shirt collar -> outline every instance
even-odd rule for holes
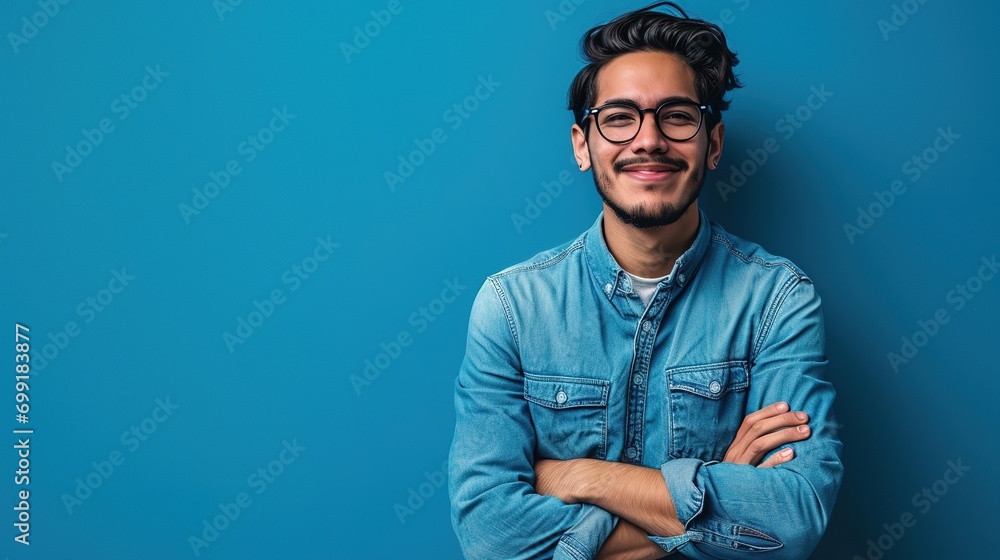
[[[603,233],[603,211],[585,235],[585,249],[589,268],[594,279],[609,301],[618,290],[626,294],[631,291],[631,283],[626,272],[618,264],[608,249]],[[711,235],[710,223],[704,211],[699,208],[699,222],[698,231],[692,244],[676,261],[666,281],[681,288],[691,281],[707,251]]]

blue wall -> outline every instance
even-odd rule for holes
[[[638,4],[592,0],[469,4],[373,0],[349,3],[176,2],[100,4],[19,0],[0,6],[0,95],[2,184],[0,325],[6,331],[6,426],[30,429],[30,483],[15,482],[17,434],[1,454],[4,554],[14,558],[458,558],[441,471],[453,429],[452,383],[463,354],[469,307],[484,276],[580,234],[601,209],[590,178],[576,170],[569,144],[565,89],[581,65],[577,50],[582,31]],[[838,389],[846,476],[831,527],[814,558],[977,558],[997,522],[996,363],[989,353],[996,343],[1000,281],[982,264],[1000,253],[995,170],[997,6],[969,1],[824,2],[701,0],[685,3],[692,14],[721,23],[743,62],[738,69],[747,87],[734,93],[721,169],[708,177],[701,201],[714,221],[800,264],[813,278],[825,302],[831,377]],[[15,323],[29,327],[31,366],[28,423],[16,422]],[[14,542],[19,490],[29,490],[30,547]],[[562,179],[563,191],[547,199],[542,184]]]

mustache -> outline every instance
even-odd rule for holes
[[[613,164],[613,168],[616,174],[621,174],[625,166],[641,164],[659,164],[673,166],[682,171],[686,171],[689,167],[688,163],[682,159],[663,156],[651,156],[653,157],[623,159],[618,161]]]

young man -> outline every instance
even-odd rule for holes
[[[809,278],[791,262],[730,234],[707,218],[697,201],[707,169],[716,169],[723,148],[725,93],[739,86],[732,69],[739,62],[717,26],[690,18],[673,3],[661,2],[589,30],[582,45],[589,64],[578,74],[570,89],[573,149],[581,170],[591,170],[605,209],[594,225],[577,239],[487,278],[473,305],[466,355],[456,382],[457,425],[450,457],[450,491],[455,529],[467,558],[658,558],[675,551],[692,558],[807,558],[825,529],[843,474],[832,409],[834,390],[825,379],[824,332],[819,298]],[[653,11],[666,3],[680,16]]]

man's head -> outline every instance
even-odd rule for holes
[[[670,225],[696,207],[706,167],[715,167],[721,154],[724,132],[721,114],[729,105],[724,95],[740,85],[732,70],[739,60],[728,47],[723,33],[715,24],[688,18],[681,8],[670,2],[661,2],[637,11],[628,13],[586,32],[581,45],[587,64],[574,79],[569,92],[569,107],[575,116],[572,137],[575,155],[583,171],[593,167],[595,184],[605,203],[622,222],[641,228]],[[680,17],[652,10],[666,4],[679,13]]]

